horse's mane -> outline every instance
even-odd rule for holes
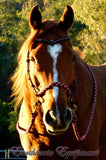
[[[17,68],[16,68],[15,72],[11,78],[12,83],[13,81],[12,90],[12,97],[14,97],[14,99],[16,106],[18,106],[22,100],[24,96],[24,94],[26,83],[26,79],[25,81],[26,75],[25,77],[26,73],[25,75],[26,71],[26,64],[27,52],[30,45],[32,41],[33,37],[31,34],[27,39],[22,46],[22,48],[21,48],[19,53],[18,54],[17,60],[18,64]]]

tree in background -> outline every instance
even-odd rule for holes
[[[13,109],[15,108],[13,108],[11,103],[2,102],[0,99],[0,149],[7,148],[14,146],[19,145],[19,140],[18,133],[16,131],[16,125],[18,114],[18,112]]]
[[[9,83],[10,78],[16,67],[16,58],[17,52],[18,52],[24,38],[22,39],[23,32],[24,32],[20,26],[21,17],[19,16],[23,3],[19,3],[18,1],[9,0],[9,1],[4,0],[1,2],[0,0],[0,148],[4,149],[3,148],[11,146],[17,144],[17,141],[19,144],[18,135],[17,133],[16,135],[16,120],[18,116],[18,112],[14,110],[13,105],[13,104],[9,102],[10,100],[11,90],[11,86]]]
[[[79,21],[83,24],[85,24],[87,27],[78,34],[77,39],[78,40],[80,41],[79,48],[83,49],[82,50],[86,55],[86,61],[90,63],[91,64],[101,64],[105,62],[106,62],[106,25],[105,26],[106,18],[106,1],[104,0],[83,0],[85,1],[79,0],[74,0],[72,7],[73,7],[75,14],[75,20],[76,22]]]

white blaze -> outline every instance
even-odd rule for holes
[[[58,44],[56,44],[52,46],[50,45],[48,45],[47,49],[49,53],[53,60],[53,82],[58,82],[58,72],[56,68],[57,60],[58,57],[60,52],[62,52],[62,45]],[[54,87],[53,89],[53,93],[56,105],[56,116],[60,115],[59,114],[59,111],[57,105],[57,100],[59,93],[59,88],[58,87]]]

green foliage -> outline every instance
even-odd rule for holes
[[[82,30],[78,35],[77,40],[80,41],[79,47],[81,47],[83,51],[86,55],[86,61],[90,63],[91,64],[100,64],[106,62],[106,51],[105,47],[106,41],[106,29],[105,25],[106,17],[106,1],[104,0],[90,0],[88,4],[88,0],[81,1],[77,0],[74,0],[74,1],[73,5],[72,5],[75,12],[75,21],[81,21],[81,23],[86,25],[87,27]]]
[[[19,145],[18,135],[16,131],[16,122],[18,118],[18,112],[13,110],[12,103],[10,103],[2,102],[0,99],[0,149],[7,148],[5,147],[10,147],[14,145]]]
[[[71,5],[73,1],[73,0],[68,1],[70,0],[61,1],[63,0],[44,0],[43,15],[43,19],[55,19],[53,20],[58,21],[62,15],[63,12],[65,8],[66,4],[70,4]]]
[[[9,124],[9,128],[8,128],[10,132],[15,132],[16,130],[16,125],[18,118],[18,111],[16,110],[12,110],[14,111],[9,112],[10,123]]]
[[[0,90],[1,88],[2,92],[0,92],[0,99],[1,97],[3,101],[6,100],[5,97],[6,95],[7,99],[10,92],[9,87],[9,85],[7,85],[7,83],[9,80],[9,78],[16,66],[15,59],[16,54],[17,52],[18,42],[16,38],[17,34],[16,35],[16,30],[18,30],[17,25],[19,21],[19,18],[17,16],[17,12],[16,8],[17,8],[13,2],[14,1],[7,2],[9,1],[4,1],[0,2],[0,13],[1,11],[0,18],[0,76]]]

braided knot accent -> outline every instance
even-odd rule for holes
[[[54,87],[61,87],[66,90],[68,98],[69,97],[73,96],[72,95],[72,92],[70,88],[68,86],[61,82],[54,82],[52,83],[51,83],[44,88],[43,90],[39,91],[36,95],[39,97],[43,97],[48,89],[52,89]]]

